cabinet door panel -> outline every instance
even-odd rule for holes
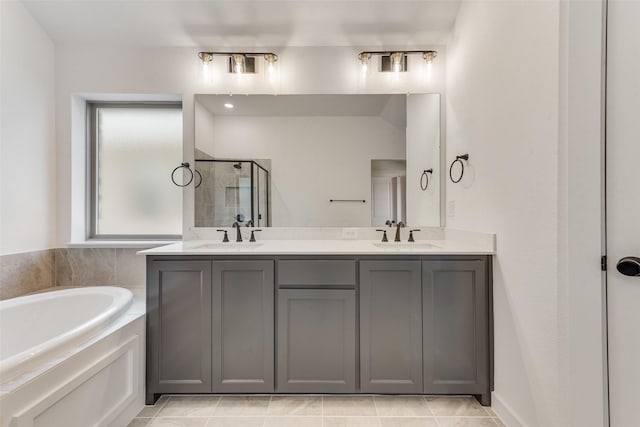
[[[313,393],[354,392],[356,364],[355,355],[355,290],[305,290],[280,289],[278,300],[278,392],[308,392]]]
[[[371,393],[422,393],[422,326],[420,261],[361,261],[360,266],[360,327],[361,391]]]
[[[488,383],[488,321],[487,292],[485,263],[480,260],[460,261],[423,261],[423,314],[424,392],[429,393],[452,393],[483,394],[487,393]]]
[[[274,387],[274,274],[273,261],[213,261],[213,392],[271,392]]]
[[[202,261],[186,260],[184,261],[156,261],[151,263],[149,270],[149,282],[147,288],[149,305],[147,310],[148,322],[147,346],[148,350],[148,393],[211,392],[211,261]]]

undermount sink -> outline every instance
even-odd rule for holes
[[[381,243],[373,243],[374,246],[381,249],[402,251],[407,250],[416,250],[435,249],[439,249],[439,246],[428,243],[404,242],[385,242]]]
[[[238,251],[244,249],[255,249],[261,247],[264,243],[254,242],[221,242],[219,243],[207,243],[202,245],[196,246],[192,249],[215,250],[225,250]]]

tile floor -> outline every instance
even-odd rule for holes
[[[165,395],[153,406],[146,406],[131,423],[129,427],[332,427],[412,427],[416,426],[435,427],[506,427],[491,409],[483,407],[472,397],[464,396],[455,397],[429,396],[327,396],[305,395],[288,396],[276,395],[228,395],[224,396],[210,395]]]

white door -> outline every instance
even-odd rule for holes
[[[628,277],[617,271],[616,266],[620,259],[627,256],[640,257],[640,2],[633,1],[609,0],[608,19],[607,64],[607,239],[608,270],[607,275],[608,297],[608,311],[610,418],[612,427],[625,427],[640,426],[640,277]]]
[[[392,179],[388,177],[372,177],[372,226],[384,226],[386,221],[393,219],[392,192]]]

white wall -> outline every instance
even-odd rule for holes
[[[371,225],[371,159],[392,159],[403,160],[405,156],[405,130],[396,127],[382,118],[369,116],[355,117],[323,116],[279,117],[213,116],[196,102],[196,147],[214,157],[224,159],[247,159],[248,154],[255,159],[271,159],[271,181],[272,225],[278,227],[367,226]],[[330,203],[329,199],[365,199],[368,203]]]
[[[20,2],[2,1],[0,5],[0,49],[1,99],[0,122],[1,131],[0,145],[0,254],[5,254],[47,249],[55,246],[56,236],[56,175],[54,108],[55,87],[54,82],[54,66],[55,62],[54,45],[48,36]]]
[[[448,48],[447,73],[447,161],[449,165],[457,154],[469,153],[470,157],[463,182],[454,185],[447,179],[447,204],[455,203],[455,214],[446,218],[447,227],[496,233],[498,250],[494,261],[495,381],[494,406],[509,426],[549,427],[564,426],[561,390],[562,379],[558,295],[558,202],[559,2],[466,1],[462,3],[454,33]]]
[[[81,240],[83,231],[80,218],[84,208],[84,141],[81,132],[72,131],[71,122],[72,104],[78,118],[82,121],[82,110],[78,105],[78,98],[72,100],[72,94],[129,93],[141,95],[157,93],[182,95],[184,119],[184,160],[193,162],[194,131],[193,94],[198,93],[273,93],[266,80],[253,81],[248,79],[241,83],[234,75],[223,75],[215,85],[207,85],[199,79],[198,49],[186,48],[144,48],[100,47],[98,56],[94,46],[80,46],[60,45],[56,51],[57,96],[56,106],[58,173],[57,177],[59,245],[63,246],[71,240]],[[444,46],[419,46],[420,49],[431,48],[440,52],[434,62],[431,80],[427,81],[420,69],[402,76],[397,81],[379,73],[372,73],[365,87],[360,80],[360,66],[356,56],[363,48],[355,46],[344,48],[273,48],[279,56],[280,78],[279,93],[287,94],[318,93],[444,93],[444,80],[446,53]],[[184,191],[184,238],[195,236],[193,229],[193,189],[190,185]]]

